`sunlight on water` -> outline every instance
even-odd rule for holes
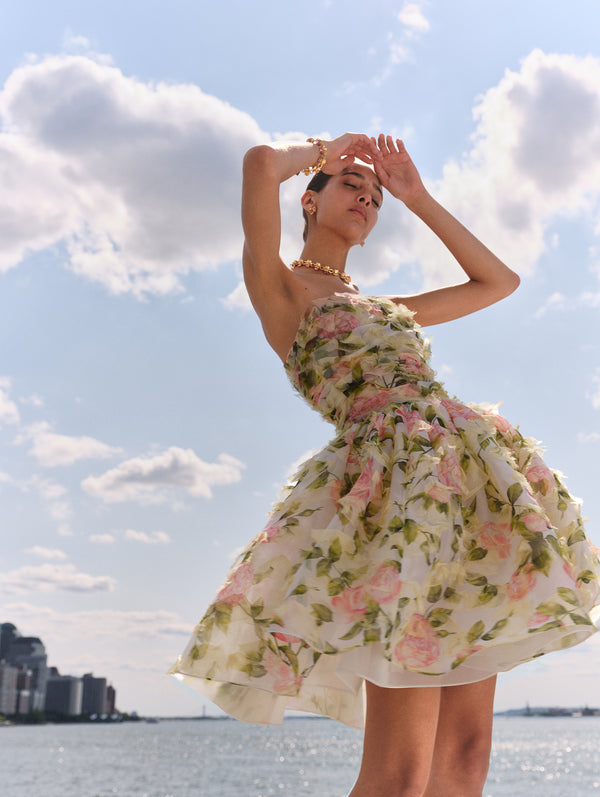
[[[8,797],[138,797],[270,797],[277,794],[298,797],[345,797],[351,788],[360,765],[361,733],[330,721],[308,718],[286,721],[281,728],[251,726],[227,720],[203,721],[165,721],[151,725],[143,723],[108,726],[83,725],[0,728],[0,766],[2,773],[2,794]],[[497,718],[495,728],[492,761],[484,797],[588,797],[600,793],[600,718]]]

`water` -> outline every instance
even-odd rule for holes
[[[325,719],[287,720],[281,728],[251,726],[227,720],[201,721],[162,721],[158,724],[25,726],[0,728],[0,791],[3,797],[217,797],[268,797],[275,795],[302,797],[344,797],[350,789],[360,763],[361,733]],[[600,793],[600,718],[496,718],[492,763],[484,797],[587,797]]]

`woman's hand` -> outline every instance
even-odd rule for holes
[[[420,176],[403,143],[400,139],[393,140],[392,136],[380,134],[376,140],[373,136],[371,142],[376,148],[377,154],[373,159],[373,167],[378,178],[384,187],[396,198],[409,205],[411,200],[418,198],[427,193]]]
[[[346,133],[330,141],[322,141],[327,148],[326,163],[323,171],[329,175],[335,175],[341,173],[344,168],[353,164],[356,158],[368,164],[374,164],[374,159],[380,156],[379,149],[372,139],[363,134]]]

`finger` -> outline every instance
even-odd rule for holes
[[[379,150],[384,154],[389,154],[389,150],[387,146],[385,135],[382,132],[378,137],[377,143],[378,143]]]
[[[390,152],[391,153],[395,153],[396,149],[392,135],[388,135],[386,139],[386,143]]]

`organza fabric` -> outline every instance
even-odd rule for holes
[[[591,636],[598,613],[600,567],[596,551],[586,538],[578,506],[557,474],[544,465],[537,442],[524,436],[491,408],[462,403],[448,395],[429,366],[429,347],[407,308],[388,299],[352,294],[337,294],[315,302],[300,328],[284,367],[295,388],[324,417],[336,425],[336,434],[328,445],[304,463],[284,490],[264,529],[247,545],[170,673],[187,682],[235,718],[252,722],[280,724],[285,708],[327,715],[355,727],[364,726],[364,679],[388,687],[456,685],[478,681],[549,652],[572,646]]]

